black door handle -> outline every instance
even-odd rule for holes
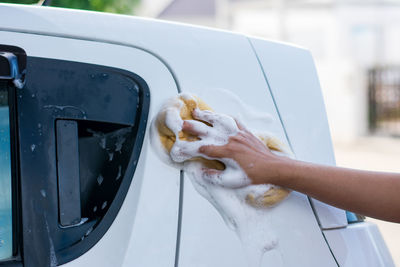
[[[58,183],[59,220],[61,226],[72,226],[81,222],[81,211],[80,188],[79,163],[78,132],[78,125],[76,121],[68,120],[56,120],[57,161]]]

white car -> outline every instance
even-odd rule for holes
[[[221,88],[229,91],[255,110],[271,114],[270,130],[290,148],[299,160],[334,165],[335,161],[320,86],[311,54],[306,49],[282,43],[264,40],[224,31],[135,17],[44,7],[0,4],[0,203],[0,265],[35,267],[55,266],[78,267],[84,266],[193,267],[247,266],[242,247],[234,232],[227,228],[219,214],[209,202],[197,193],[184,173],[163,163],[149,145],[149,123],[165,100],[182,92],[191,92],[205,99],[207,103],[228,114],[240,113],[239,107],[222,93]],[[351,213],[333,207],[294,191],[290,196],[271,211],[269,221],[279,240],[278,248],[265,253],[261,266],[364,266],[395,266],[376,226]]]

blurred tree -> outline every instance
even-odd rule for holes
[[[36,2],[38,1],[28,0],[14,0],[16,1],[10,0],[1,0],[0,2],[11,3],[26,4],[38,3]]]
[[[113,13],[128,14],[133,14],[134,10],[137,6],[141,0],[52,0],[48,1],[51,6],[79,9],[109,12]],[[39,2],[39,0],[0,0],[0,2],[14,3],[23,4],[35,4]]]

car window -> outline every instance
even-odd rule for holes
[[[9,117],[8,94],[6,83],[0,85],[0,261],[12,257],[12,203],[11,199],[12,195],[11,180],[11,168],[10,145],[10,122]]]

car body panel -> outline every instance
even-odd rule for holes
[[[348,224],[350,225],[348,227],[341,229],[325,230],[324,233],[338,262],[341,267],[359,266],[372,267],[395,267],[394,263],[383,239],[376,225],[369,222],[365,222],[363,223]],[[355,245],[357,244],[363,244],[361,245]]]
[[[260,39],[250,38],[265,73],[273,96],[293,151],[298,159],[319,164],[336,165],[322,96],[316,70],[310,52],[302,48],[297,48],[286,44],[269,42]],[[329,205],[315,199],[310,198],[321,228],[334,255],[340,266],[393,266],[391,257],[376,226],[372,224],[358,223],[348,225],[345,211]],[[373,257],[368,263],[362,264],[357,259],[367,259]],[[343,255],[342,248],[348,248],[349,255]],[[343,238],[338,238],[339,233],[343,235]],[[360,242],[362,237],[364,241]]]
[[[167,266],[174,265],[175,257],[179,200],[180,175],[179,171],[161,162],[158,157],[150,147],[147,131],[137,169],[133,178],[131,186],[124,202],[114,222],[102,239],[84,255],[63,266],[85,266],[89,265],[104,266],[131,266],[135,264],[142,266],[155,266],[162,261]],[[79,40],[2,31],[0,35],[0,39],[17,46],[23,47],[29,56],[44,57],[97,64],[119,68],[134,72],[144,78],[148,84],[152,94],[150,112],[150,118],[154,115],[163,101],[169,97],[175,96],[178,91],[173,78],[163,63],[150,54],[138,49],[110,44]],[[155,250],[154,245],[163,249]],[[155,256],[149,257],[150,253]]]
[[[218,112],[229,114],[242,120],[251,129],[258,131],[264,130],[274,135],[287,145],[288,143],[265,78],[247,38],[241,36],[222,33],[212,36],[213,42],[201,29],[199,34],[205,36],[197,41],[196,45],[191,46],[186,43],[175,44],[174,48],[178,51],[185,49],[185,56],[171,64],[177,76],[183,92],[188,91],[196,94]],[[194,262],[198,266],[245,266],[243,250],[240,243],[233,231],[229,230],[213,206],[197,194],[188,180],[185,180],[185,189],[184,193],[180,257],[179,262],[180,266],[193,266]],[[289,198],[271,210],[267,222],[279,238],[279,245],[276,250],[266,253],[263,261],[278,267],[283,263],[280,257],[285,259],[284,263],[290,266],[296,265],[309,266],[337,266],[323,237],[307,197],[303,194],[293,193]],[[250,106],[253,111],[271,115],[270,120],[263,121],[253,120],[241,109],[237,99]],[[181,75],[181,69],[191,69],[190,74]],[[313,247],[313,251],[300,248]]]
[[[316,71],[310,52],[304,49],[281,43],[270,42],[260,39],[251,38],[251,42],[256,52],[266,76],[273,96],[278,109],[289,140],[297,159],[309,162],[331,165],[335,165],[335,161],[331,139],[324,104]],[[341,227],[345,227],[347,223],[345,211],[331,206],[315,199],[311,199],[313,205],[322,229],[328,229]]]

